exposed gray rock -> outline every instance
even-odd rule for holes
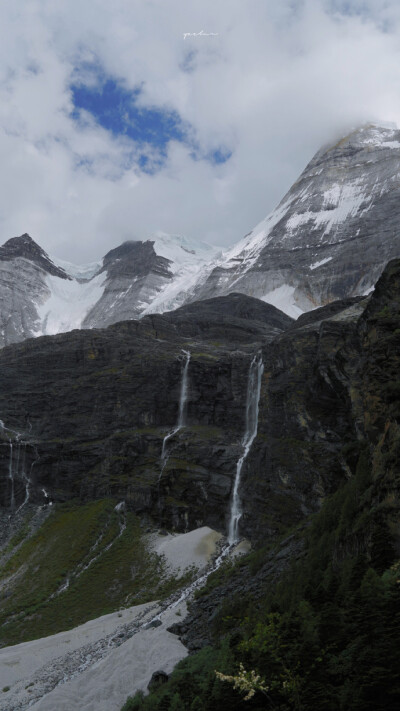
[[[215,248],[192,244],[183,237],[160,235],[146,241],[128,241],[108,253],[92,272],[60,267],[26,234],[8,241],[0,249],[0,346],[42,334],[49,335],[74,329],[103,327],[121,321],[169,311],[187,304],[175,317],[183,324],[191,318],[190,303],[237,292],[266,301],[293,317],[334,301],[366,294],[372,289],[387,262],[400,254],[400,185],[398,170],[400,154],[400,131],[376,126],[366,126],[353,132],[338,142],[319,151],[273,213],[222,257],[217,257]],[[211,305],[203,313],[216,338]],[[234,302],[229,301],[230,317],[246,318],[245,312],[236,312]],[[205,331],[198,319],[197,326],[203,339]],[[269,318],[269,329],[275,326]]]
[[[0,249],[0,347],[32,337],[55,334],[79,328],[103,327],[123,320],[138,318],[146,313],[165,310],[157,307],[157,301],[162,294],[161,302],[168,309],[177,307],[183,301],[175,298],[175,281],[186,283],[217,250],[205,244],[194,245],[188,240],[179,236],[158,235],[154,240],[140,241],[129,241],[110,251],[101,262],[80,267],[65,263],[60,266],[45,253],[28,234],[8,240]]]
[[[46,272],[62,279],[70,279],[64,269],[54,264],[42,248],[37,245],[31,237],[25,232],[23,235],[9,239],[4,245],[0,247],[0,261],[11,261],[17,258],[23,258],[41,267]]]
[[[189,299],[202,299],[235,291],[249,294],[273,303],[292,316],[336,300],[367,293],[373,287],[389,260],[400,255],[400,185],[398,168],[400,153],[400,131],[371,125],[356,130],[333,145],[325,147],[317,153],[273,213],[257,226],[242,241],[229,251],[215,268],[188,295]]]
[[[90,311],[83,321],[82,326],[86,328],[101,327],[127,319],[138,318],[142,313],[144,309],[164,286],[173,279],[173,275],[169,268],[170,260],[157,255],[154,249],[154,242],[128,241],[105,255],[101,271],[107,274],[103,295]]]
[[[47,284],[46,278],[49,274],[64,281],[70,279],[63,269],[56,266],[42,249],[33,241],[29,235],[25,234],[8,240],[0,249],[0,347],[12,343],[19,342],[25,339],[42,333],[38,307],[50,297],[50,291]]]

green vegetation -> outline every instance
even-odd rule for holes
[[[114,611],[122,606],[127,606],[165,597],[182,585],[187,577],[193,576],[193,571],[178,581],[165,575],[165,568],[161,559],[148,551],[142,539],[139,522],[133,514],[117,514],[114,500],[102,500],[83,505],[73,502],[57,506],[37,532],[20,546],[0,571],[1,592],[0,637],[2,644],[14,644],[68,629],[98,616]],[[122,530],[122,523],[126,523],[126,528]],[[90,560],[90,566],[84,570]]]
[[[28,535],[30,531],[30,522],[32,517],[32,513],[28,513],[25,517],[23,523],[16,534],[11,538],[9,542],[7,547],[4,552],[7,553],[17,547]]]
[[[393,523],[394,501],[379,501],[377,484],[386,470],[376,456],[372,459],[367,448],[355,443],[347,448],[353,457],[358,451],[355,476],[325,502],[320,512],[303,534],[307,552],[276,585],[266,584],[259,600],[242,590],[235,596],[226,596],[213,618],[211,631],[215,644],[180,662],[167,684],[145,697],[138,693],[125,704],[124,711],[170,711],[176,708],[186,711],[213,711],[217,709],[276,709],[280,711],[387,711],[398,707],[400,700],[400,564],[392,541],[399,529]],[[241,566],[248,565],[249,574],[254,574],[271,550],[264,549],[252,553],[237,566],[219,572],[210,579],[200,595],[206,595],[220,585],[222,598],[226,576],[237,574]],[[214,670],[237,679],[241,669],[250,678],[259,678],[258,689],[248,700],[229,680],[218,679]]]

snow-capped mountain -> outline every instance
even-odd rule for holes
[[[394,127],[369,125],[361,128],[318,152],[275,210],[242,240],[223,254],[214,247],[179,236],[157,233],[145,241],[128,241],[107,253],[101,261],[80,267],[49,257],[27,234],[8,240],[0,249],[0,346],[34,336],[63,332],[76,328],[103,327],[122,320],[142,317],[147,314],[172,310],[186,303],[237,292],[257,297],[279,308],[292,317],[337,299],[368,293],[373,287],[387,262],[400,254],[400,131]]]
[[[106,273],[103,293],[97,302],[88,312],[82,323],[83,327],[101,327],[126,319],[138,318],[148,313],[170,310],[182,304],[186,296],[186,292],[192,283],[197,283],[201,270],[218,253],[217,249],[201,242],[193,242],[184,237],[157,232],[148,242],[127,242],[105,255],[99,279],[102,273]]]
[[[295,317],[300,313],[340,298],[368,293],[376,282],[387,262],[392,258],[400,255],[400,131],[394,128],[371,125],[356,130],[332,145],[322,148],[311,161],[276,209],[237,244],[223,255],[186,295],[187,300],[202,299],[237,291],[263,299]]]
[[[128,241],[107,253],[102,261],[82,266],[78,266],[50,257],[26,234],[8,240],[0,249],[0,346],[20,341],[33,336],[50,335],[78,328],[102,327],[126,319],[138,318],[148,311],[159,298],[168,305],[172,301],[176,284],[193,282],[204,264],[217,254],[217,249],[205,244],[195,244],[186,238],[158,233],[147,241]]]

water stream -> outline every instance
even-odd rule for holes
[[[246,426],[245,433],[242,440],[243,451],[237,463],[231,506],[228,536],[229,545],[231,545],[239,540],[239,522],[242,514],[241,503],[239,495],[239,488],[241,477],[242,468],[251,448],[253,442],[257,434],[259,403],[261,388],[261,381],[264,368],[261,354],[256,354],[252,359],[249,371],[247,387],[246,408]]]
[[[13,458],[13,445],[11,441],[9,443],[10,448],[9,461],[9,479],[11,483],[11,492],[10,507],[12,512],[14,511],[15,507],[14,483]]]
[[[179,407],[178,420],[176,426],[164,437],[161,455],[161,469],[158,482],[160,482],[166,464],[168,460],[167,443],[176,433],[186,425],[187,398],[188,394],[188,376],[189,364],[191,355],[189,351],[183,350],[184,358],[184,365],[182,371],[181,386],[180,390]]]
[[[23,434],[5,426],[4,422],[0,419],[0,428],[6,435],[8,439],[9,454],[8,461],[8,477],[10,484],[10,509],[12,514],[16,514],[28,503],[30,496],[30,489],[32,482],[31,478],[33,466],[39,458],[36,447],[31,443],[22,439]],[[16,508],[17,504],[15,494],[15,481],[23,482],[25,487],[25,497],[21,504]],[[30,466],[30,471],[28,476],[26,461],[26,450],[28,445],[34,448],[36,457]]]

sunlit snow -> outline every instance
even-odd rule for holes
[[[80,282],[74,279],[68,280],[51,275],[46,275],[46,283],[50,292],[49,298],[42,304],[37,307],[40,323],[36,335],[52,335],[81,327],[82,322],[89,311],[102,296],[107,274],[103,272],[87,282]]]
[[[141,314],[142,316],[152,313],[159,313],[175,309],[182,305],[191,291],[199,281],[203,281],[221,256],[219,249],[206,243],[193,240],[180,236],[170,235],[158,232],[149,238],[154,242],[154,248],[157,254],[171,260],[170,270],[174,275],[174,279],[167,283],[144,309]]]
[[[359,212],[362,205],[366,202],[368,197],[365,193],[365,187],[362,181],[354,181],[342,185],[336,184],[325,191],[323,195],[323,205],[324,209],[317,211],[310,210],[300,213],[293,214],[286,223],[286,228],[288,236],[299,228],[305,224],[309,224],[310,231],[318,229],[321,225],[325,225],[325,229],[322,235],[322,238],[329,233],[334,225],[345,221],[350,217],[354,216]],[[369,204],[365,205],[364,210],[368,210],[373,201],[369,201]]]
[[[310,265],[310,270],[313,270],[332,260],[332,257],[327,257]]]
[[[167,258],[171,261],[170,270],[175,274],[182,266],[193,265],[199,265],[216,257],[219,253],[219,249],[206,243],[196,240],[192,240],[186,237],[178,235],[171,235],[161,232],[157,232],[148,238],[148,239],[154,242],[154,248],[157,255]]]
[[[296,303],[294,297],[295,288],[290,285],[284,284],[262,296],[261,300],[274,306],[293,318],[297,319],[303,312]]]

